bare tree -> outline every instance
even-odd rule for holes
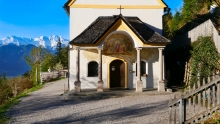
[[[24,57],[27,63],[31,66],[36,68],[36,71],[35,74],[36,72],[35,77],[36,83],[38,83],[38,68],[42,60],[43,52],[42,48],[41,47],[40,45],[39,47],[33,48],[32,49],[29,55],[28,54]]]

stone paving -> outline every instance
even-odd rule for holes
[[[65,80],[61,80],[47,84],[41,89],[37,91],[32,93],[27,97],[21,98],[20,103],[11,108],[6,114],[11,118],[10,124],[27,124],[32,123],[36,124],[45,123],[53,123],[57,124],[64,123],[85,124],[89,123],[94,124],[110,124],[114,123],[143,124],[167,124],[169,115],[168,104],[170,97],[173,97],[173,93],[162,92],[158,92],[154,90],[149,91],[145,91],[142,93],[137,93],[132,90],[114,91],[109,91],[107,90],[103,93],[97,93],[94,91],[89,91],[76,94],[71,92],[62,96],[61,95],[64,91],[64,83],[67,87],[67,79],[63,79]]]

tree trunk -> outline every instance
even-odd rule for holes
[[[38,69],[36,64],[36,83],[38,83]]]
[[[17,95],[17,87],[16,83],[18,82],[15,82],[14,87],[14,97],[18,96]]]

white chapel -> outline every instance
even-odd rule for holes
[[[65,3],[64,8],[70,19],[70,36],[69,67],[69,90],[74,90],[75,92],[79,92],[83,89],[97,89],[98,92],[102,92],[106,89],[111,88],[123,88],[136,89],[137,92],[142,92],[144,88],[156,88],[160,91],[165,91],[164,76],[164,60],[163,51],[165,47],[170,41],[162,36],[163,25],[162,22],[162,18],[164,14],[164,9],[168,6],[161,0],[69,0]]]

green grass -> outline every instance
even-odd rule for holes
[[[0,106],[0,124],[4,124],[8,122],[10,119],[11,118],[7,118],[5,115],[5,114],[10,107],[19,103],[19,99],[23,97],[29,96],[29,93],[32,92],[36,91],[42,88],[44,86],[42,85],[36,85],[35,87],[25,90],[24,92],[16,97],[11,98],[8,102]],[[58,78],[52,79],[52,80],[48,82],[51,82],[59,80],[66,78],[64,77],[58,77],[60,78]],[[45,84],[44,82],[43,84]]]
[[[19,102],[18,100],[23,97],[29,96],[29,94],[27,93],[33,92],[37,90],[38,90],[44,86],[42,85],[38,85],[30,89],[26,90],[21,94],[16,97],[12,98],[6,103],[0,106],[0,123],[3,124],[7,123],[10,119],[11,118],[7,118],[5,115],[5,114],[10,107],[14,105],[19,103]]]
[[[220,112],[216,112],[218,113],[214,113],[212,116],[212,117],[209,118],[202,122],[201,124],[219,124],[220,122]]]

